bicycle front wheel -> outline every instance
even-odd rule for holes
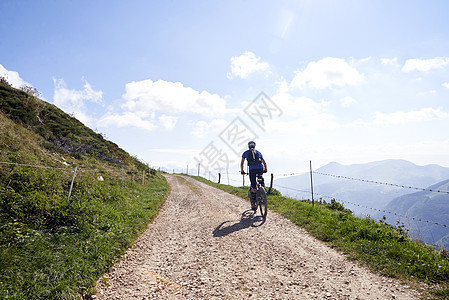
[[[262,185],[259,189],[259,206],[262,217],[265,219],[267,214],[267,197],[265,189]]]

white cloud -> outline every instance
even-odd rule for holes
[[[307,86],[320,89],[328,88],[334,86],[341,87],[347,85],[355,85],[363,80],[363,74],[360,73],[343,59],[339,58],[328,57],[316,62],[310,62],[307,66],[304,71],[298,71],[293,79],[291,83],[292,87],[302,88]]]
[[[273,130],[282,133],[298,133],[310,135],[323,128],[327,129],[339,127],[335,115],[328,113],[327,110],[329,103],[323,100],[319,102],[307,97],[295,97],[288,93],[280,93],[272,96],[271,98],[283,111],[283,118],[274,118],[267,126],[270,132]]]
[[[449,82],[445,83],[443,83],[442,86],[449,89]]]
[[[135,127],[150,131],[160,128],[170,131],[174,129],[177,123],[180,114],[199,114],[208,118],[226,113],[226,101],[216,94],[211,94],[205,91],[199,92],[178,82],[144,80],[142,81],[127,83],[125,93],[122,97],[125,102],[119,107],[120,111],[115,113],[109,113],[102,118],[97,124],[99,126]],[[163,113],[157,117],[156,113]]]
[[[193,135],[199,138],[203,138],[209,134],[213,133],[217,134],[224,130],[229,123],[230,122],[222,119],[215,119],[210,122],[203,121],[199,121],[195,123],[194,128],[192,132]]]
[[[438,119],[444,119],[449,118],[449,113],[447,112],[441,111],[441,107],[436,109],[430,107],[428,108],[423,108],[417,111],[401,112],[397,112],[386,114],[378,112],[374,113],[374,119],[373,123],[377,125],[393,125],[413,122],[417,122],[428,121]]]
[[[397,64],[398,59],[396,58],[381,58],[381,64],[386,66],[387,65],[393,65]]]
[[[217,94],[211,94],[205,91],[199,92],[189,87],[184,87],[182,83],[178,82],[171,82],[160,80],[154,82],[151,80],[145,80],[143,81],[133,82],[126,84],[126,92],[123,96],[126,102],[122,105],[122,109],[133,112],[142,111],[148,112],[163,111],[169,114],[191,113],[196,114],[200,114],[206,116],[212,116],[216,114],[223,114],[225,110],[226,101]]]
[[[159,124],[164,128],[167,130],[172,130],[175,126],[177,122],[177,118],[172,116],[163,115],[159,117]]]
[[[341,105],[344,107],[349,107],[358,102],[357,101],[357,100],[351,97],[347,96],[343,98],[340,101]]]
[[[281,109],[287,116],[293,116],[297,117],[306,116],[314,116],[322,113],[324,109],[329,103],[324,101],[317,102],[307,97],[295,97],[289,94],[283,93],[285,94],[278,94],[273,96],[272,99]]]
[[[425,72],[434,69],[439,69],[449,65],[449,57],[435,57],[437,58],[427,59],[407,59],[402,69],[403,72],[407,72],[418,71]]]
[[[121,115],[117,114],[107,114],[100,120],[97,123],[98,126],[106,127],[109,126],[115,126],[119,128],[125,127],[129,127],[129,126],[151,131],[159,127],[154,123],[154,115],[149,118],[150,119],[145,119],[146,115],[141,114],[132,112],[125,112]]]
[[[0,76],[1,76],[5,77],[10,84],[15,88],[19,88],[25,85],[30,85],[30,84],[23,80],[20,76],[18,72],[14,71],[10,71],[5,68],[4,67],[4,66],[0,64]]]
[[[237,57],[238,56],[230,58],[231,64],[231,73],[226,74],[230,80],[231,78],[239,77],[245,79],[251,74],[255,72],[262,71],[269,71],[269,64],[265,62],[260,62],[261,58],[256,56],[253,52],[247,51],[245,53]]]
[[[87,125],[90,121],[90,118],[85,110],[85,102],[90,101],[96,103],[102,103],[102,91],[95,91],[87,81],[83,77],[84,87],[82,90],[72,90],[68,89],[66,84],[63,79],[57,79],[53,78],[54,83],[55,87],[53,99],[54,100],[54,104],[63,110],[68,113],[73,113],[75,117]]]

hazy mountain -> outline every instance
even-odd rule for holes
[[[442,225],[449,225],[449,194],[445,193],[449,191],[449,179],[431,186],[426,189],[439,192],[422,191],[402,196],[394,199],[387,205],[385,209],[403,216],[407,216],[407,218],[397,216],[390,214],[386,214],[387,220],[390,224],[394,224],[400,219],[409,230],[410,236],[416,239],[421,240],[427,243],[449,248],[449,228]]]
[[[449,178],[449,168],[433,165],[419,166],[404,160],[384,160],[364,164],[342,165],[336,162],[332,162],[314,171],[313,178],[315,199],[320,198],[320,194],[325,195],[324,200],[329,201],[331,197],[344,202],[345,206],[353,211],[356,215],[365,214],[374,215],[378,216],[377,211],[368,208],[382,209],[392,200],[403,195],[412,193],[416,190],[389,185],[371,183],[366,181],[374,181],[397,185],[421,188],[425,188],[436,183]],[[275,180],[275,187],[284,194],[299,199],[310,199],[310,173],[278,179]],[[341,176],[359,179],[361,180],[353,180],[341,177]],[[324,175],[318,173],[332,174],[339,177]],[[306,192],[297,191],[302,190]]]

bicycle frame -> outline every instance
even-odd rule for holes
[[[266,194],[264,181],[263,176],[262,174],[257,174],[256,177],[256,204],[259,208],[263,218],[265,219],[267,214],[267,198]],[[251,200],[251,186],[248,191],[248,195]]]

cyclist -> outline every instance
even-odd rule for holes
[[[255,149],[256,144],[253,140],[248,143],[248,148],[242,155],[241,166],[240,164],[241,170],[241,174],[245,174],[243,167],[245,159],[247,160],[249,169],[249,175],[251,183],[251,206],[253,210],[257,210],[256,203],[256,176],[263,173],[267,172],[267,165],[262,155],[259,151]],[[261,185],[264,185],[263,181]]]

